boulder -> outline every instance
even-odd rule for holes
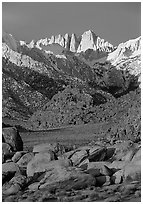
[[[16,184],[20,185],[21,188],[25,186],[26,182],[26,176],[20,174],[15,176],[10,180],[10,184]]]
[[[113,160],[124,161],[130,161],[132,158],[134,153],[135,147],[132,141],[128,140],[130,141],[117,141],[117,143],[113,146],[115,149],[115,151],[113,155]]]
[[[83,170],[87,170],[87,169],[89,163],[89,159],[88,158],[84,160],[77,166]]]
[[[110,163],[108,167],[114,171],[116,172],[118,170],[122,169],[126,166],[128,162],[124,161],[112,161],[114,162]]]
[[[128,181],[132,181],[136,180],[141,181],[141,161],[139,160],[137,161],[133,161],[129,163],[125,166],[123,170],[124,170],[124,178],[126,181],[130,180]]]
[[[12,149],[10,145],[6,143],[2,143],[2,150],[3,162],[4,164],[5,159],[11,157],[12,157]]]
[[[12,162],[10,162],[2,164],[2,179],[3,183],[4,183],[9,180],[16,174],[20,174],[20,170],[18,165],[16,163]]]
[[[28,186],[28,188],[30,191],[34,191],[38,190],[39,186],[39,182],[35,182],[31,184]]]
[[[25,154],[19,159],[20,160],[16,163],[21,167],[27,167],[27,165],[34,157],[34,153],[30,152]]]
[[[133,149],[129,150],[122,158],[122,161],[128,162],[131,161],[136,151],[135,149]]]
[[[77,166],[78,165],[88,157],[88,154],[86,150],[82,150],[75,152],[70,158],[73,164],[73,165]]]
[[[73,176],[75,177],[70,178],[68,182],[66,182],[66,191],[68,191],[72,189],[75,190],[81,190],[92,186],[96,186],[96,177],[95,179],[92,175],[83,173],[78,174],[78,173]]]
[[[111,176],[111,180],[113,184],[120,184],[123,180],[123,170],[120,170],[116,172]]]
[[[22,175],[18,175],[14,177],[9,181],[9,184],[7,188],[4,190],[3,188],[3,194],[6,195],[10,195],[18,193],[21,189],[25,187],[26,181],[26,177]]]
[[[92,147],[89,151],[89,157],[88,158],[90,162],[103,161],[104,161],[104,160],[106,156],[106,149],[107,151],[106,147],[96,146],[94,147]]]
[[[89,186],[95,186],[96,184],[96,179],[91,175],[85,173],[79,169],[74,167],[66,166],[59,165],[58,160],[56,161],[52,161],[46,171],[45,177],[39,182],[39,189],[41,189],[47,187],[47,186],[58,182],[62,182],[63,185],[59,187],[66,189],[67,190],[69,190],[73,189],[78,190],[83,189],[88,187]]]
[[[96,186],[104,186],[102,185],[107,186],[111,184],[111,181],[110,176],[100,176],[96,177]]]
[[[47,154],[46,156],[43,156],[43,154],[40,154],[38,157],[38,155],[35,157],[28,163],[27,168],[27,176],[32,176],[36,173],[44,172],[51,166],[56,164],[57,165],[65,166],[69,166],[71,165],[71,161],[68,159],[63,159],[52,161],[51,162],[51,158],[50,154],[48,158]]]
[[[107,147],[106,153],[106,157],[105,160],[109,160],[113,155],[115,151],[115,148],[111,146],[112,147]]]
[[[95,176],[104,175],[106,176],[110,176],[114,173],[113,172],[112,170],[108,168],[109,163],[107,162],[90,162],[88,165],[87,171],[90,172],[94,172]]]
[[[2,163],[6,162],[5,161],[4,154],[2,152]]]
[[[15,127],[5,127],[7,128],[3,128],[2,131],[3,136],[5,143],[7,143],[12,147],[13,151],[22,151],[23,149],[23,142],[20,135],[19,134],[19,133]]]
[[[97,177],[101,175],[100,170],[101,169],[97,169],[91,168],[85,171],[85,172],[93,176],[93,177]]]
[[[19,192],[21,188],[20,188],[19,184],[15,184],[11,185],[8,189],[5,190],[3,189],[2,193],[3,191],[3,195],[7,196],[15,194]]]
[[[75,149],[77,150],[73,150],[66,152],[62,155],[57,158],[62,158],[69,159],[78,151],[80,150]]]
[[[138,161],[140,160],[141,162],[141,148],[140,148],[133,157],[132,160],[133,162]]]
[[[12,172],[16,173],[20,173],[20,170],[18,164],[17,164],[13,162],[10,162],[2,164],[2,173]]]
[[[20,161],[19,160],[23,155],[27,153],[27,152],[22,151],[18,151],[13,155],[12,160],[12,161],[16,163],[16,162]]]

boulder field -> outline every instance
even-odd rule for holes
[[[2,154],[2,186],[3,202],[47,202],[54,201],[59,202],[94,201],[113,202],[134,200],[139,201],[141,200],[141,147],[140,142],[134,142],[130,140],[117,140],[111,143],[113,144],[94,141],[84,146],[75,147],[71,145],[67,146],[57,143],[46,143],[33,146],[32,151],[25,151],[23,148],[23,143],[19,133],[18,132],[15,127],[3,127]]]

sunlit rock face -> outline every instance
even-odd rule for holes
[[[107,60],[109,60],[113,65],[117,65],[123,61],[123,60],[127,60],[126,59],[135,57],[141,54],[141,37],[138,37],[138,38],[130,40],[124,43],[119,44],[116,50],[109,54]]]
[[[110,52],[114,49],[113,45],[112,45],[104,40],[97,36],[96,35],[93,31],[89,30],[89,31],[84,32],[81,38],[81,41],[79,46],[77,50],[78,54],[80,52],[84,52],[88,49],[98,50],[98,49],[102,51]]]
[[[116,66],[117,69],[125,70],[129,72],[130,74],[138,77],[138,81],[141,82],[141,37],[138,37],[138,38],[130,40],[124,43],[119,44],[116,50],[109,54],[107,58],[107,60],[111,62],[112,65]]]

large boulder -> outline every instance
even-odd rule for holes
[[[78,165],[88,157],[88,154],[86,150],[80,150],[82,151],[78,151],[73,154],[71,158],[70,158],[73,164],[73,165],[77,166]]]
[[[131,162],[124,167],[124,179],[128,181],[132,181],[136,180],[141,181],[141,161],[139,162]]]
[[[116,160],[114,161],[110,164],[109,165],[108,167],[111,169],[113,169],[116,173],[116,171],[124,168],[129,162],[124,161],[120,161]]]
[[[136,153],[132,159],[133,163],[135,161],[139,161],[140,160],[141,162],[141,147]]]
[[[111,182],[110,176],[107,176],[104,175],[96,177],[96,180],[97,184],[95,185],[100,186],[108,186],[112,183]]]
[[[2,154],[4,159],[3,162],[4,162],[6,158],[10,156],[12,152],[12,149],[10,145],[6,143],[2,143]]]
[[[63,183],[64,181],[64,188],[67,190],[75,189],[77,190],[85,188],[89,186],[95,186],[96,184],[96,180],[92,175],[85,173],[81,170],[77,168],[67,165],[63,164],[58,160],[56,161],[51,161],[49,164],[49,166],[47,166],[45,175],[43,179],[39,182],[39,189],[45,188],[49,185],[61,182]]]
[[[123,170],[120,170],[116,172],[111,176],[111,182],[114,184],[120,184],[123,180]]]
[[[34,153],[30,152],[29,152],[25,154],[19,159],[20,160],[16,163],[21,167],[27,167],[27,165],[34,157]]]
[[[13,151],[22,151],[23,149],[23,142],[20,135],[19,134],[18,130],[14,127],[5,127],[7,128],[3,128],[2,131],[3,136],[5,143],[7,143],[12,147]]]
[[[21,189],[25,187],[26,181],[26,176],[20,175],[21,174],[14,176],[9,182],[8,184],[3,186],[3,194],[7,196],[12,195],[18,193]]]
[[[113,173],[111,169],[109,167],[108,169],[108,165],[111,163],[107,162],[91,162],[88,164],[87,171],[88,173],[95,174],[94,176],[96,177],[97,176],[104,176],[102,175],[107,176],[111,176]]]
[[[3,183],[4,183],[10,179],[16,174],[20,174],[20,170],[18,165],[16,163],[12,162],[7,162],[9,163],[3,163],[2,166],[2,179]]]
[[[71,161],[69,160],[63,159],[50,162],[52,161],[50,160],[53,160],[53,153],[52,155],[49,151],[49,154],[40,154],[40,153],[36,155],[35,156],[28,164],[27,167],[27,176],[32,176],[36,173],[45,172],[48,167],[49,169],[49,167],[53,162],[57,162],[61,165],[70,165],[71,163]]]
[[[117,143],[113,146],[115,149],[115,151],[112,158],[113,160],[124,161],[131,161],[132,158],[136,151],[136,144],[135,146],[133,142],[129,140],[130,141],[117,141]]]
[[[16,163],[17,162],[18,162],[23,155],[27,153],[28,152],[22,151],[18,151],[13,155],[12,160],[12,161]]]
[[[13,162],[10,162],[2,164],[2,173],[10,172],[19,173],[20,173],[20,170],[18,164],[17,164]]]
[[[107,150],[106,147],[102,147],[97,145],[93,147],[89,150],[89,157],[88,158],[90,162],[103,161],[104,161],[105,157],[106,159],[106,154]]]

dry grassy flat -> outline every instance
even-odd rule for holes
[[[84,124],[86,125],[81,125],[68,127],[64,127],[55,129],[50,129],[46,131],[26,132],[20,132],[20,134],[24,143],[24,146],[28,147],[36,144],[43,143],[49,143],[58,142],[64,144],[68,144],[83,145],[88,143],[91,141],[96,139],[98,134],[99,136],[99,138],[103,127],[103,124]],[[108,128],[108,124],[104,124],[104,128]]]
[[[96,140],[99,136],[100,138],[104,132],[108,129],[111,124],[107,123],[100,123],[98,124],[88,124],[72,126],[63,127],[50,129],[45,131],[36,131],[32,132],[26,131],[20,131],[20,134],[24,143],[24,147],[31,147],[36,144],[45,143],[51,143],[58,142],[64,144],[68,144],[83,145],[88,143],[92,141],[92,140]],[[20,120],[19,122],[15,121],[6,120],[2,121],[6,123],[6,124],[15,125],[20,125]]]

